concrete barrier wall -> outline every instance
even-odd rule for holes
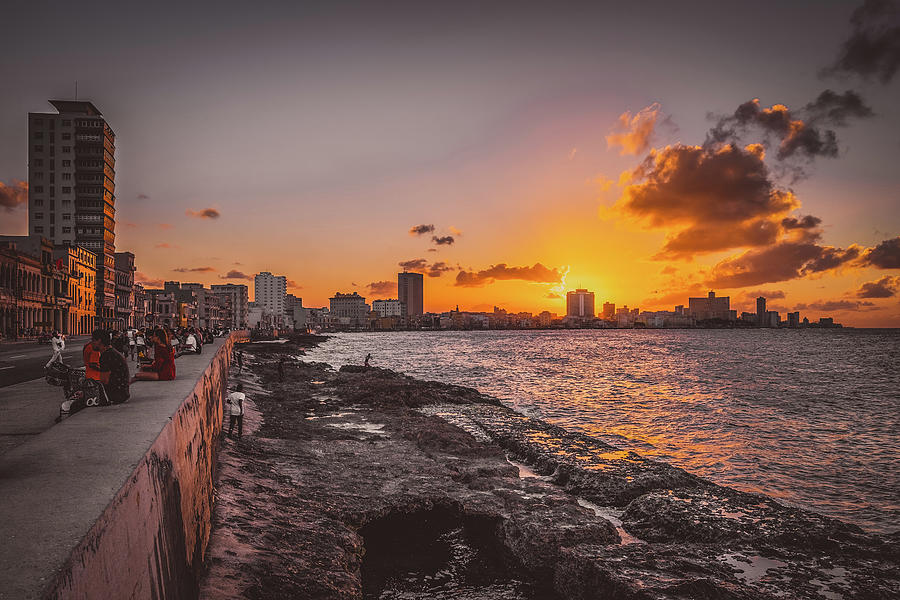
[[[214,491],[214,480],[224,397],[233,344],[246,336],[236,332],[219,347],[211,362],[121,489],[71,554],[66,564],[46,590],[45,598],[150,598],[155,599],[196,598],[199,573],[209,539]]]

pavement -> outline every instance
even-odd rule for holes
[[[0,600],[39,597],[41,591],[62,567],[70,552],[88,532],[184,401],[191,393],[225,339],[217,338],[213,344],[204,345],[202,354],[181,356],[176,362],[177,379],[169,382],[139,382],[132,384],[130,401],[120,405],[84,409],[57,424],[53,423],[63,398],[61,389],[47,384],[41,379],[8,386],[0,390],[0,428],[3,447],[0,453],[0,532]],[[70,364],[81,365],[80,359]]]
[[[44,368],[52,353],[50,345],[32,341],[12,343],[0,345],[0,388],[44,377]],[[66,340],[66,348],[63,352],[63,361],[70,365],[79,367],[83,366],[82,349],[85,343],[89,340],[90,336],[69,336]],[[7,393],[3,392],[0,397]]]

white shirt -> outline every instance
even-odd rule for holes
[[[193,334],[189,334],[187,338],[185,344],[185,345],[190,347],[196,349],[197,343],[195,338]]]
[[[230,405],[230,414],[235,415],[242,415],[243,411],[242,402],[246,399],[246,395],[242,392],[233,392],[228,395],[225,403]]]
[[[139,335],[136,337],[136,341],[137,345],[145,345],[145,341],[143,336]]]
[[[61,351],[65,349],[65,343],[62,337],[51,337],[52,348],[54,352]]]

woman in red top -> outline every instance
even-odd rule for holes
[[[170,345],[165,330],[161,329],[155,329],[149,338],[154,344],[154,359],[152,364],[141,368],[141,370],[135,373],[132,381],[145,380],[156,380],[163,381],[174,380],[176,376],[174,349]]]

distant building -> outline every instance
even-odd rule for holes
[[[398,299],[384,299],[380,300],[374,300],[372,303],[372,310],[380,317],[402,317],[403,313],[403,309],[401,301]]]
[[[772,328],[776,328],[780,327],[781,322],[779,313],[776,311],[767,311],[765,314],[764,327]]]
[[[338,292],[330,299],[330,313],[337,321],[339,325],[354,327],[362,327],[367,325],[369,308],[365,301],[365,297],[360,296],[356,291],[351,294],[346,294]]]
[[[798,328],[800,325],[800,312],[791,312],[787,314],[787,326],[791,328]]]
[[[540,327],[550,327],[555,316],[554,314],[547,311],[542,311],[538,316],[538,323]]]
[[[616,307],[614,303],[606,302],[603,305],[603,318],[607,320],[611,320],[615,317],[616,311]]]
[[[398,274],[398,299],[405,308],[406,312],[404,316],[411,317],[420,316],[424,314],[423,305],[423,275],[419,273],[402,272]]]
[[[766,327],[767,312],[766,305],[766,298],[761,296],[756,299],[757,311],[756,309],[757,321],[757,326],[762,327]]]
[[[725,321],[730,320],[732,315],[730,309],[730,297],[717,297],[714,291],[710,291],[707,297],[693,298],[689,298],[688,313],[698,321],[714,319],[719,319]]]
[[[254,301],[265,309],[272,316],[273,322],[270,324],[275,327],[281,326],[283,321],[284,307],[284,300],[286,293],[286,276],[275,276],[268,272],[262,272],[254,276]]]
[[[134,253],[129,252],[116,252],[114,256],[115,264],[115,279],[116,285],[115,289],[116,301],[115,311],[117,327],[121,329],[127,329],[139,325],[134,322],[133,314],[134,304],[134,275],[136,270]]]
[[[67,333],[74,335],[80,335],[89,334],[95,329],[94,325],[96,316],[95,302],[96,298],[96,286],[95,281],[97,255],[83,247],[71,246],[56,246],[53,251],[53,259],[56,264],[68,264],[68,295],[71,300],[71,305],[68,311],[68,326]]]
[[[567,317],[571,317],[589,319],[593,318],[595,314],[594,293],[584,289],[578,289],[567,293]]]
[[[225,312],[223,316],[223,326],[233,329],[240,329],[248,326],[248,305],[249,299],[248,286],[241,284],[232,284],[215,284],[210,286],[211,291],[220,296]]]

